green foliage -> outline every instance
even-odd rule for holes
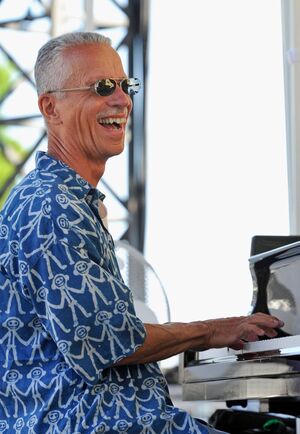
[[[20,144],[9,135],[5,126],[0,126],[0,188],[1,190],[8,180],[15,175],[16,169],[16,165],[25,158],[27,151],[24,150]],[[16,74],[16,70],[12,63],[6,60],[0,59],[2,63],[0,63],[0,98],[2,98],[9,90]],[[15,182],[12,182],[0,198],[0,210],[11,188]]]
[[[12,63],[8,61],[4,63],[0,64],[0,97],[2,97],[9,89],[11,85],[12,79],[12,78],[15,74],[16,70]]]
[[[7,135],[4,127],[0,127],[0,142],[2,145],[0,148],[0,189],[2,189],[8,179],[15,175],[15,168],[18,163],[26,158],[27,153],[18,142]],[[3,202],[3,195],[0,199],[0,209]],[[10,189],[9,188],[4,197],[8,194]],[[11,187],[15,184],[13,182],[10,187]]]

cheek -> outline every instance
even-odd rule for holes
[[[68,125],[71,130],[72,136],[76,131],[77,137],[86,136],[90,134],[97,128],[96,113],[92,110],[83,109],[83,108],[79,106],[74,113],[73,117],[69,119]]]
[[[89,119],[95,119],[95,114],[93,108],[95,107],[90,107],[84,97],[77,96],[77,98],[70,97],[64,106],[61,115],[63,119],[68,126],[72,126],[73,128],[84,127],[86,123]]]
[[[133,104],[131,99],[128,95],[129,100],[128,105],[128,113],[130,114],[132,110]]]

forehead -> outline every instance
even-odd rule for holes
[[[98,44],[82,45],[68,48],[64,53],[64,62],[68,70],[68,76],[78,78],[82,80],[88,81],[92,79],[96,80],[102,78],[124,77],[126,75],[119,55],[109,44],[99,43]]]

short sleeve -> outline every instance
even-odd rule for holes
[[[67,362],[87,383],[94,384],[98,382],[104,369],[112,365],[123,358],[133,353],[143,344],[146,334],[143,324],[136,315],[133,304],[132,293],[122,280],[114,276],[102,265],[97,263],[89,257],[85,250],[72,247],[66,242],[59,241],[50,243],[31,268],[19,266],[23,273],[21,277],[23,286],[27,288],[37,313]]]

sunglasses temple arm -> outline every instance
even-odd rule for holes
[[[73,88],[59,89],[49,91],[48,93],[61,92],[69,92],[74,91],[89,90],[93,87],[89,86],[86,86],[88,87]]]

